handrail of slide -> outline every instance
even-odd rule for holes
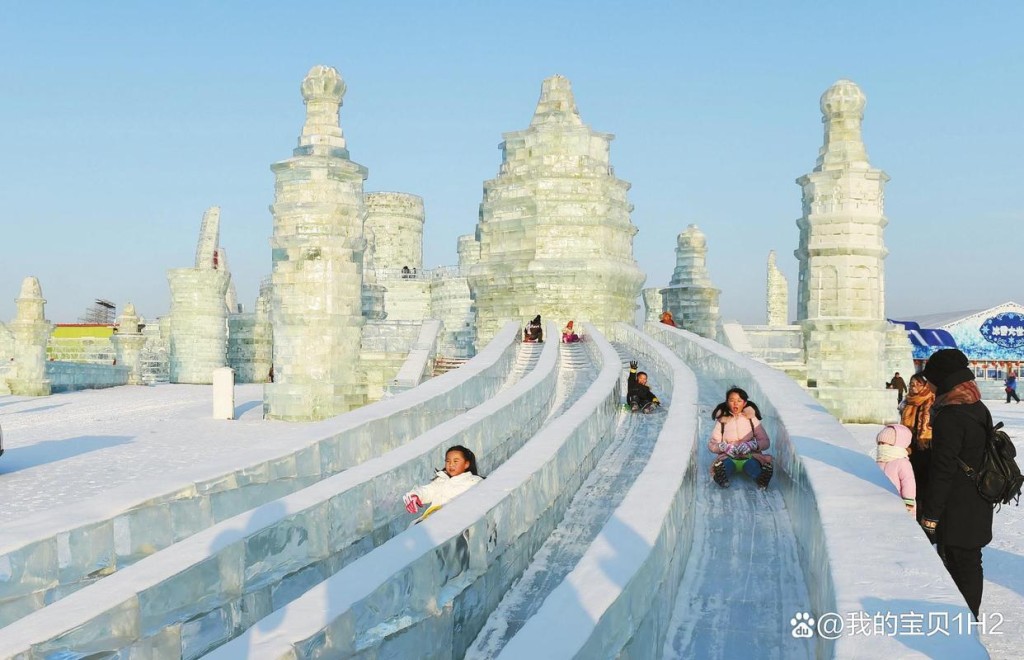
[[[540,608],[506,644],[498,658],[574,658],[617,657],[628,645],[630,657],[656,657],[660,652],[682,574],[692,543],[695,511],[693,494],[696,487],[696,453],[698,388],[694,373],[666,347],[626,324],[616,324],[612,333],[647,365],[657,364],[670,383],[661,386],[672,395],[667,415],[648,462],[610,518],[573,569],[549,595]]]
[[[169,474],[165,478],[120,486],[76,505],[74,517],[50,512],[0,526],[0,565],[8,567],[0,582],[0,627],[73,590],[69,587],[115,571],[235,514],[302,488],[394,448],[493,395],[511,371],[518,348],[519,324],[510,320],[478,355],[459,368],[400,394],[331,419],[302,425],[302,432],[282,440],[280,448],[254,464],[239,466],[237,458],[228,457]],[[267,429],[290,431],[283,423]]]
[[[422,524],[404,532],[309,590],[306,594],[252,626],[247,632],[204,657],[211,660],[244,657],[277,658],[347,657],[373,646],[389,645],[386,651],[375,649],[382,657],[415,657],[435,645],[450,647],[455,658],[468,646],[507,587],[523,569],[530,552],[555,525],[582,479],[587,465],[592,466],[611,437],[620,395],[621,361],[607,340],[589,323],[590,350],[598,353],[602,368],[591,386],[565,413],[552,420],[498,470]]]
[[[216,645],[229,639],[243,626],[232,614],[245,609],[248,623],[271,611],[265,608],[278,599],[273,585],[292,577],[308,587],[312,576],[326,577],[337,568],[339,553],[351,557],[361,540],[392,524],[401,510],[401,494],[443,462],[445,449],[453,444],[464,444],[493,464],[517,449],[516,436],[523,441],[544,422],[554,392],[560,343],[545,343],[536,367],[521,380],[471,410],[433,428],[400,447],[308,487],[210,527],[65,598],[0,629],[0,658],[27,654],[49,654],[69,649],[82,653],[110,652],[135,646],[158,647],[162,655],[196,655],[196,635],[187,622],[200,622],[202,640]],[[168,629],[181,627],[174,636]]]
[[[740,354],[715,341],[659,323],[647,323],[647,333],[668,346],[692,368],[720,384],[722,390],[739,383],[759,405],[766,419],[775,418],[778,427],[771,431],[778,486],[782,492],[798,542],[800,562],[809,593],[808,612],[818,620],[823,613],[844,618],[864,612],[868,617],[913,613],[927,620],[932,613],[963,626],[948,625],[950,636],[874,635],[841,634],[832,639],[816,634],[816,657],[859,658],[903,657],[910,648],[931,657],[988,658],[987,651],[967,624],[971,615],[945,568],[877,465],[858,446],[849,431],[785,373]]]

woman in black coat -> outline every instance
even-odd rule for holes
[[[932,354],[922,373],[937,395],[932,410],[932,444],[929,486],[924,498],[921,525],[932,540],[938,544],[939,553],[950,574],[974,615],[978,617],[982,595],[983,579],[981,549],[992,540],[993,509],[991,504],[982,499],[975,484],[960,467],[958,458],[975,470],[980,468],[992,422],[991,415],[981,398],[966,356],[958,349],[945,349]]]

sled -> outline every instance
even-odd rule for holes
[[[417,524],[421,523],[434,513],[442,508],[442,505],[433,504],[426,509],[422,514],[410,523],[410,527]]]

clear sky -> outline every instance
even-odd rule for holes
[[[1024,249],[1024,128],[1024,2],[898,2],[333,2],[75,2],[5,3],[0,19],[0,319],[11,320],[21,279],[39,276],[53,322],[74,322],[97,297],[134,305],[148,319],[169,311],[168,268],[192,266],[203,210],[221,205],[221,236],[241,301],[251,311],[260,279],[270,273],[272,163],[290,156],[305,116],[299,85],[311,65],[336,66],[348,84],[341,119],[353,160],[370,168],[365,190],[409,191],[426,199],[425,267],[456,263],[456,236],[474,231],[484,181],[497,174],[501,134],[527,127],[544,78],[558,72],[572,81],[581,118],[597,131],[613,133],[612,161],[618,176],[632,183],[634,251],[650,286],[667,285],[674,267],[675,236],[693,222],[707,234],[709,268],[726,318],[764,322],[766,254],[773,248],[795,298],[800,189],[793,181],[813,168],[822,137],[818,99],[840,77],[855,80],[868,96],[864,133],[871,162],[892,176],[886,192],[887,313],[894,317],[988,307],[1010,300],[1024,303],[1017,264]]]

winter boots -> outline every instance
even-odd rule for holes
[[[767,489],[773,475],[773,466],[770,462],[761,465],[761,474],[757,477],[756,482],[759,488],[763,489]]]
[[[717,460],[712,466],[712,475],[715,482],[717,484],[723,488],[728,488],[730,484],[728,478],[725,467],[724,459],[722,460]]]

